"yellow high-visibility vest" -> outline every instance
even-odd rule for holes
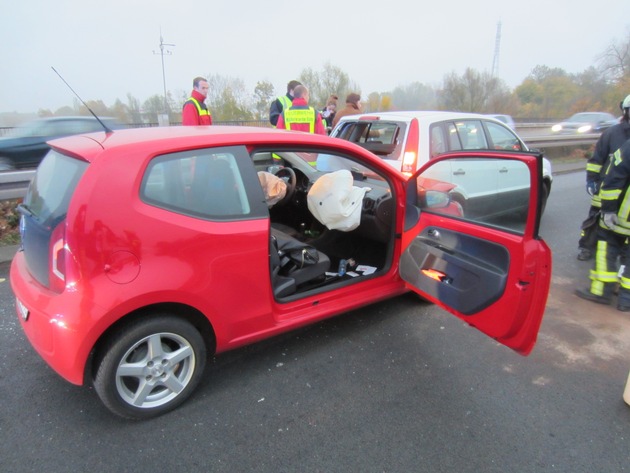
[[[317,113],[313,107],[295,109],[293,106],[283,111],[285,128],[288,130],[291,129],[291,124],[309,124],[309,132],[314,134]]]
[[[200,104],[195,98],[189,96],[188,101],[190,101],[194,104],[197,109],[199,116],[206,116],[210,115],[209,110],[205,109],[202,108]]]

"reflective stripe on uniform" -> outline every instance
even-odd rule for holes
[[[603,293],[604,283],[614,283],[618,281],[617,271],[610,271],[608,267],[608,262],[607,257],[609,248],[608,247],[608,243],[604,240],[598,240],[595,257],[595,269],[590,271],[590,278],[592,281],[591,288],[591,292],[597,295],[602,295]]]
[[[602,296],[604,295],[604,291],[605,285],[602,281],[592,280],[591,286],[590,288],[590,292],[598,296]]]
[[[598,174],[601,172],[602,166],[603,165],[591,163],[587,163],[586,170],[588,172],[593,172]]]
[[[288,108],[292,105],[292,102],[290,98],[285,95],[277,98],[277,99],[280,103],[282,106],[283,110],[287,109]]]
[[[292,106],[292,100],[288,97],[285,95],[281,96],[280,96],[276,99],[280,104],[282,108],[280,111],[280,113]],[[276,125],[273,125],[273,128],[276,128]],[[280,158],[275,158],[274,156],[274,159],[282,159]]]
[[[188,100],[194,104],[198,112],[199,116],[205,116],[209,115],[209,111],[207,109],[203,109],[200,104],[195,98],[189,96]]]
[[[625,289],[630,290],[630,278],[626,278],[622,276],[619,280],[620,282],[621,287],[622,287]]]
[[[612,231],[617,234],[621,235],[630,236],[630,228],[626,225],[630,225],[627,221],[623,221],[621,220],[620,219],[619,224],[615,225],[613,230]],[[601,219],[599,223],[600,227],[607,230],[612,230],[606,226]]]
[[[313,107],[310,107],[306,109],[298,109],[291,107],[283,111],[285,127],[287,130],[291,129],[291,124],[309,124],[309,132],[313,134],[315,129],[316,113],[317,113]]]

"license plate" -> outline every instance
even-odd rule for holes
[[[29,311],[25,305],[18,299],[16,299],[16,305],[18,309],[19,313],[21,317],[25,322],[28,320],[30,312]]]

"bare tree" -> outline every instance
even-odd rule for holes
[[[218,121],[235,120],[252,120],[251,104],[251,100],[249,95],[246,90],[243,80],[214,74],[215,75],[207,75],[210,88],[207,99],[207,103],[214,120]]]
[[[351,86],[357,87],[350,83],[349,76],[338,67],[326,62],[322,72],[317,72],[310,68],[304,69],[299,76],[298,80],[309,88],[311,104],[315,107],[323,107],[331,94],[336,94],[342,102],[349,91],[358,92],[359,90],[355,88],[351,90]]]
[[[274,100],[274,86],[268,81],[258,81],[254,91],[254,107],[257,120],[262,120],[267,118],[271,101]]]
[[[501,80],[491,76],[488,72],[481,73],[471,68],[467,68],[462,76],[459,76],[455,73],[448,74],[445,78],[442,90],[439,93],[439,105],[442,109],[467,112],[487,113],[491,97],[497,90],[501,91],[503,87]]]
[[[615,82],[630,75],[630,27],[622,41],[613,41],[598,58],[598,62],[603,73],[610,82]]]
[[[127,108],[129,115],[129,123],[133,123],[135,124],[142,123],[142,118],[140,102],[139,100],[128,93],[127,96]]]
[[[158,123],[158,115],[162,114],[164,110],[164,101],[162,95],[155,94],[147,99],[142,105],[142,115],[147,118],[149,122]]]
[[[401,110],[431,110],[436,107],[437,97],[435,90],[430,86],[417,82],[413,82],[405,86],[397,86],[392,93],[392,103],[394,109]]]

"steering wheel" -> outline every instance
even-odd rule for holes
[[[275,205],[283,205],[289,202],[292,198],[295,193],[297,184],[297,177],[295,172],[292,168],[288,167],[280,167],[279,169],[275,170],[274,175],[282,179],[286,184],[287,188],[285,197]]]

